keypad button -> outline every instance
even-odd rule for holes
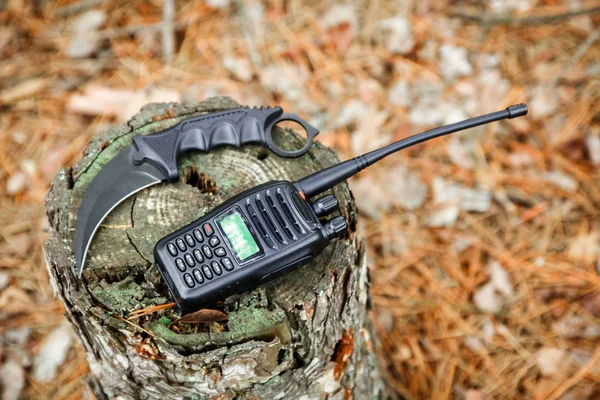
[[[186,234],[185,237],[186,243],[187,241],[188,246],[193,247],[195,244],[194,238],[190,234]]]
[[[211,248],[207,245],[203,245],[202,248],[202,250],[206,258],[212,258],[213,255],[212,252]]]
[[[178,238],[176,241],[177,246],[181,251],[185,251],[187,248],[185,243],[182,238]]]
[[[218,247],[220,248],[215,249],[214,254],[219,257],[222,257],[226,255],[225,249],[222,247]]]
[[[204,258],[200,250],[196,249],[193,252],[193,254],[196,260],[200,263],[204,261]]]
[[[194,269],[192,272],[195,279],[200,284],[204,282],[204,278],[202,274],[199,269]]]
[[[217,261],[213,261],[211,264],[211,266],[213,270],[217,275],[221,275],[222,274],[222,270],[220,265]]]
[[[184,255],[184,257],[187,264],[191,267],[193,267],[195,265],[195,261],[193,257],[188,253]]]
[[[221,262],[222,262],[224,268],[228,271],[234,270],[233,269],[234,267],[232,262],[231,259],[227,258],[223,258]]]
[[[214,231],[212,227],[209,223],[205,223],[203,226],[203,229],[206,236],[209,237],[213,235]]]
[[[213,278],[213,274],[211,270],[208,265],[203,265],[202,270],[207,279],[211,279]]]
[[[216,247],[220,242],[219,238],[216,236],[209,238],[209,243],[211,247]]]
[[[175,260],[177,268],[182,272],[186,270],[186,268],[185,264],[181,258],[178,258]]]
[[[176,256],[178,252],[176,246],[172,243],[168,243],[167,246],[167,248],[169,252],[172,256]]]
[[[195,238],[198,243],[201,243],[204,239],[202,235],[202,234],[199,229],[194,229],[193,234]]]
[[[195,286],[195,282],[191,275],[189,273],[185,273],[183,277],[184,277],[185,283],[191,288],[193,288]]]

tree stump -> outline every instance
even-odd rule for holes
[[[215,98],[193,105],[166,103],[147,105],[125,125],[105,130],[90,142],[82,158],[74,167],[60,171],[54,180],[46,202],[52,233],[44,248],[47,267],[56,293],[65,304],[67,315],[85,348],[91,371],[88,383],[98,398],[156,399],[173,398],[266,399],[301,398],[368,399],[388,397],[377,368],[373,332],[367,318],[368,288],[367,268],[364,247],[355,232],[356,210],[347,185],[338,185],[334,190],[342,214],[349,220],[350,233],[345,239],[337,240],[309,265],[249,292],[234,296],[215,306],[228,315],[227,323],[168,325],[182,315],[176,308],[163,309],[136,319],[127,319],[131,311],[169,303],[171,299],[153,261],[153,246],[163,236],[198,218],[229,197],[257,184],[274,179],[295,180],[338,161],[333,151],[317,143],[307,155],[296,159],[282,158],[259,146],[246,146],[242,149],[220,148],[207,154],[191,153],[183,157],[179,167],[181,179],[178,183],[157,185],[140,192],[115,208],[99,229],[91,246],[82,280],[76,279],[73,246],[75,219],[83,193],[91,180],[106,163],[131,142],[131,136],[157,132],[191,116],[240,106],[229,98]],[[287,132],[286,143],[299,140],[297,135]]]

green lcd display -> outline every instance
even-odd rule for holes
[[[260,250],[258,246],[241,215],[238,211],[234,211],[217,221],[237,255],[240,261],[244,260],[259,252]]]

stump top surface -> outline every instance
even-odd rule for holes
[[[181,157],[179,164],[180,181],[176,183],[162,183],[139,192],[116,207],[102,223],[91,243],[83,276],[91,307],[96,307],[96,314],[102,319],[114,312],[124,317],[133,310],[164,304],[172,300],[154,264],[153,249],[156,242],[164,236],[200,217],[228,198],[250,187],[271,180],[296,180],[338,161],[334,153],[316,142],[309,153],[299,158],[283,158],[258,145],[251,145],[238,149],[227,147],[215,149],[208,153],[189,153]],[[216,98],[191,106],[174,103],[147,105],[126,125],[103,131],[90,142],[84,156],[72,170],[69,186],[62,195],[55,193],[48,198],[49,215],[61,215],[52,223],[62,238],[72,245],[76,215],[85,190],[93,178],[113,157],[130,144],[132,136],[151,134],[173,125],[185,118],[205,113],[240,106],[230,98]],[[262,287],[257,293],[247,293],[251,305],[237,307],[224,332],[212,332],[211,342],[215,344],[246,339],[268,332],[274,332],[283,341],[288,334],[281,329],[281,309],[292,307],[314,288],[320,287],[318,282],[355,250],[350,242],[340,239],[327,248],[321,256],[305,267]],[[159,317],[171,321],[179,316],[177,309],[169,309],[142,319],[139,323],[172,343],[185,347],[196,347],[205,342],[207,337],[174,333],[158,322]],[[340,185],[334,192],[339,201],[342,214],[354,225],[354,209],[346,185]],[[262,308],[261,289],[269,292],[269,303],[279,305]],[[125,323],[114,321],[120,329],[134,329]],[[62,271],[72,279],[74,264],[71,257],[71,271]],[[292,135],[284,139],[292,142],[300,139]],[[236,318],[235,312],[243,313],[244,319]]]

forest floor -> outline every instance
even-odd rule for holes
[[[92,136],[109,124],[123,123],[146,103],[156,101],[196,101],[223,94],[247,105],[278,105],[305,118],[322,131],[318,139],[337,150],[342,160],[432,127],[526,101],[531,109],[528,117],[497,123],[411,148],[375,166],[350,181],[360,212],[360,228],[368,241],[373,319],[382,342],[379,351],[385,379],[402,396],[413,398],[517,399],[579,399],[600,397],[600,171],[600,4],[588,0],[384,1],[328,2],[275,0],[263,3],[242,0],[58,1],[0,0],[0,385],[4,399],[30,398],[78,399],[88,395],[83,379],[88,372],[85,355],[65,321],[61,302],[53,298],[41,248],[49,231],[43,199],[56,172],[75,163]]]

